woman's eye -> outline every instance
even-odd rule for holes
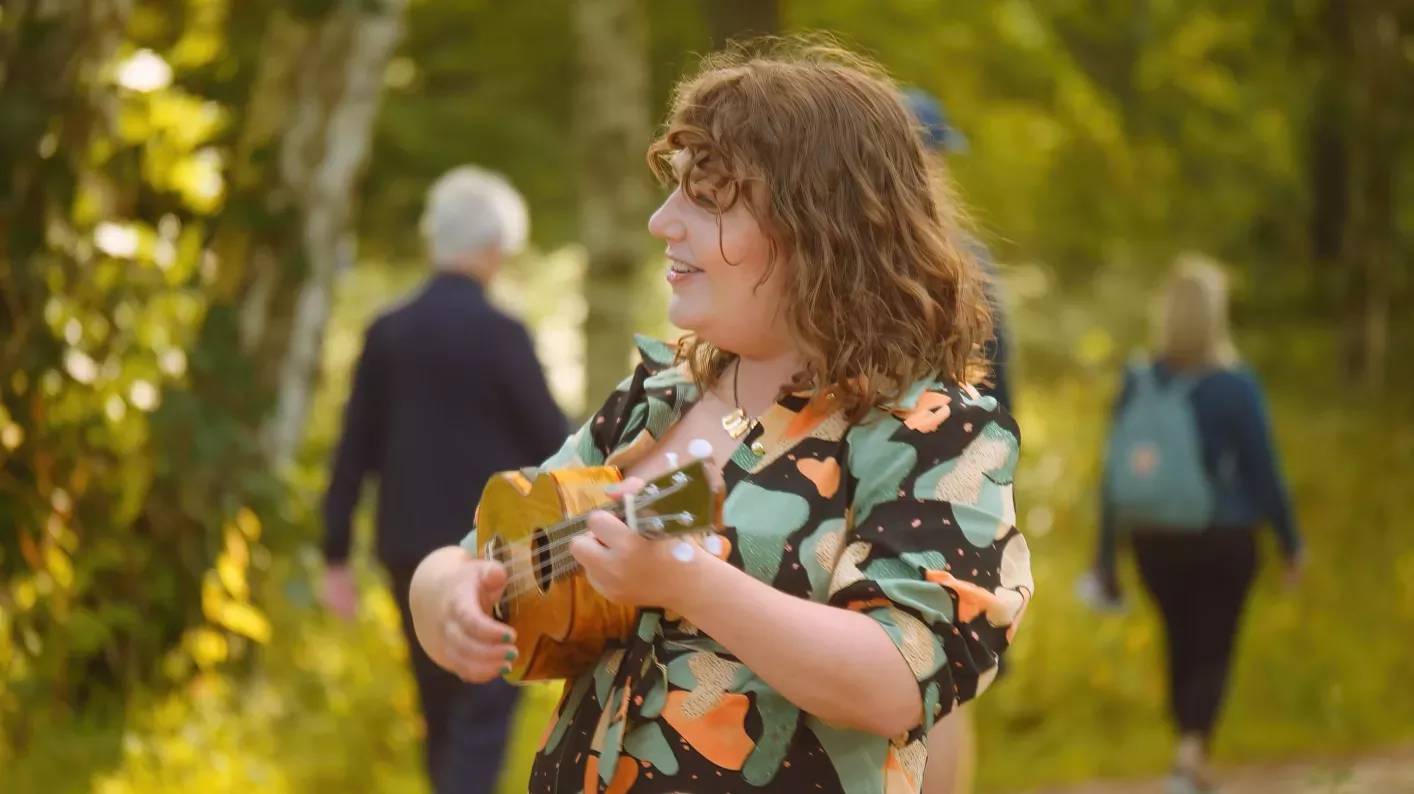
[[[696,204],[708,209],[716,209],[718,205],[715,200],[715,191],[705,187],[696,185],[691,185],[684,188],[685,195]]]

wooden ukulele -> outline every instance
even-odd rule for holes
[[[638,608],[614,604],[595,591],[569,551],[570,540],[587,531],[586,517],[595,510],[610,512],[645,537],[657,540],[694,533],[711,532],[720,526],[723,495],[714,485],[702,457],[647,483],[641,492],[616,502],[604,489],[623,480],[622,471],[611,465],[542,472],[532,479],[519,471],[501,472],[487,483],[477,512],[476,543],[480,557],[496,560],[508,568],[507,588],[492,615],[515,629],[518,654],[505,678],[513,683],[570,678],[587,670],[601,655],[608,640],[626,637],[635,629]],[[672,554],[680,558],[692,554],[692,546],[683,542]]]

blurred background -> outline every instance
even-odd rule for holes
[[[1284,3],[1147,0],[920,2],[913,0],[535,0],[4,0],[0,7],[0,791],[11,792],[422,792],[417,705],[395,607],[363,536],[357,546],[364,610],[348,623],[320,607],[319,501],[365,325],[428,276],[417,225],[428,185],[449,167],[472,162],[504,173],[530,201],[532,244],[495,285],[494,298],[529,324],[557,401],[579,419],[625,374],[634,330],[665,337],[663,261],[644,227],[663,191],[650,182],[643,158],[675,79],[702,54],[745,32],[830,31],[940,99],[968,146],[948,160],[1001,274],[1015,344],[1012,379],[1024,439],[1017,512],[1032,545],[1038,592],[1003,681],[979,703],[979,792],[1009,792],[1158,777],[1168,766],[1159,624],[1145,599],[1122,614],[1093,614],[1072,587],[1094,558],[1097,477],[1106,419],[1124,358],[1147,341],[1153,289],[1177,256],[1194,251],[1223,262],[1233,281],[1233,320],[1241,350],[1263,378],[1310,565],[1300,589],[1282,590],[1270,539],[1238,648],[1232,691],[1215,747],[1216,763],[1273,791],[1399,791],[1370,777],[1361,759],[1381,758],[1382,769],[1414,769],[1414,519],[1408,510],[1414,456],[1414,7],[1396,0],[1296,0]],[[538,686],[524,703],[503,791],[521,791],[555,690]]]

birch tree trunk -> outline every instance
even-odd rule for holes
[[[406,0],[381,0],[376,11],[358,11],[347,6],[329,17],[314,33],[308,49],[302,54],[292,104],[294,112],[281,143],[280,179],[291,192],[302,215],[301,241],[307,263],[291,320],[286,351],[280,365],[275,410],[265,429],[265,451],[276,468],[290,464],[303,437],[315,384],[325,330],[331,306],[334,277],[340,261],[352,257],[354,236],[349,227],[355,188],[366,163],[381,92],[383,73],[401,37]]]
[[[588,257],[585,282],[587,313],[585,324],[586,411],[594,411],[624,376],[631,355],[634,315],[640,289],[637,274],[646,249],[647,197],[645,154],[651,127],[648,97],[647,18],[638,0],[576,0],[574,21],[578,50],[578,84],[575,96],[575,141],[577,148],[579,204],[579,233]]]
[[[193,351],[186,393],[168,394],[153,419],[156,474],[138,524],[139,531],[180,559],[183,571],[204,572],[223,546],[222,525],[238,507],[251,507],[258,515],[274,517],[283,487],[277,470],[292,459],[303,434],[339,256],[347,254],[352,197],[366,159],[383,70],[399,39],[406,0],[381,0],[377,3],[340,3],[317,17],[297,17],[278,4],[268,11],[266,26],[248,64],[252,74],[245,103],[236,110],[241,134],[227,156],[228,195],[210,245],[209,302]],[[203,601],[199,577],[177,581],[183,613],[163,622],[177,630],[202,619]]]

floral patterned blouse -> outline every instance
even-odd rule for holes
[[[980,695],[996,674],[999,655],[1008,646],[1034,589],[1027,545],[1015,527],[1012,482],[1020,445],[1014,420],[970,386],[919,383],[897,406],[852,425],[824,399],[798,393],[779,400],[743,438],[725,469],[724,539],[729,561],[763,582],[803,598],[862,612],[878,621],[898,647],[915,675],[924,705],[921,725],[893,739],[827,725],[790,703],[691,623],[658,609],[641,610],[636,636],[607,650],[592,671],[566,684],[556,717],[547,728],[531,775],[530,794],[647,794],[772,791],[842,794],[915,794],[921,788],[928,728],[952,707]],[[639,337],[642,361],[595,415],[541,469],[635,464],[698,398],[698,391],[668,344]]]

